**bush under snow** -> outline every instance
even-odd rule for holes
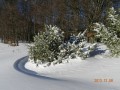
[[[70,41],[71,39],[67,41],[69,42],[64,43],[63,40],[64,42],[63,37],[64,39],[63,33],[60,29],[55,26],[48,25],[47,24],[45,28],[46,30],[47,31],[40,33],[34,37],[34,41],[33,46],[32,44],[29,48],[29,53],[30,59],[34,60],[35,63],[47,63],[47,65],[50,65],[52,61],[54,64],[61,63],[66,59],[71,58],[81,57],[83,59],[87,58],[92,51],[94,51],[97,45],[98,44],[88,44],[87,41],[86,42],[83,32],[82,34],[80,33],[76,36],[71,36],[71,38],[75,38],[72,42]]]
[[[48,62],[52,62],[57,59],[58,54],[59,50],[58,48],[62,43],[64,37],[63,36],[63,32],[57,27],[56,26],[46,25],[45,28],[45,32],[42,32],[37,35],[34,37],[34,41],[33,45],[29,46],[29,53],[30,59],[33,59],[35,63],[39,61],[42,63]]]

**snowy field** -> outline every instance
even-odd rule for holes
[[[26,63],[25,67],[29,69],[37,72],[41,77],[38,78],[27,75],[17,71],[17,70],[14,69],[14,63],[19,59],[27,55],[27,48],[26,44],[20,44],[20,46],[16,47],[12,47],[8,45],[0,43],[0,90],[120,90],[120,58],[113,58],[105,56],[108,54],[104,53],[103,53],[94,57],[89,58],[85,60],[81,60],[80,58],[74,59],[69,61],[69,63],[66,62],[62,64],[49,66],[50,67],[44,67],[42,66],[36,67],[36,65],[29,63],[31,62]],[[104,52],[104,48],[105,47],[101,46],[99,47],[101,51],[103,50]]]

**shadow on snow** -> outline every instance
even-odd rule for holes
[[[67,80],[55,79],[57,78],[48,77],[40,75],[37,73],[33,71],[29,70],[24,67],[26,62],[28,61],[28,56],[25,56],[25,57],[18,59],[14,64],[14,68],[18,71],[28,75],[31,76],[42,79],[53,80],[61,81],[65,81]]]

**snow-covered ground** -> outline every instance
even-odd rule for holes
[[[0,43],[0,90],[120,90],[120,58],[116,58],[106,57],[105,54],[98,55],[94,57],[89,58],[85,60],[82,60],[79,58],[71,60],[70,61],[69,63],[66,63],[53,66],[45,67],[47,68],[41,67],[36,67],[35,65],[28,62],[25,66],[27,68],[33,70],[35,70],[41,77],[38,78],[27,75],[22,73],[15,70],[13,64],[19,59],[27,55],[27,48],[25,44],[20,44],[20,46],[16,47],[12,47],[8,45]],[[105,49],[102,47],[101,47],[101,48]],[[98,79],[98,83],[97,81]]]
[[[99,56],[99,54],[93,57],[89,58],[85,60],[81,60],[80,58],[74,59],[69,60],[69,63],[65,62],[62,64],[52,65],[48,67],[44,67],[44,65],[40,65],[37,67],[36,68],[36,64],[30,62],[26,63],[25,67],[30,70],[37,72],[40,75],[55,78],[67,80],[73,83],[73,82],[76,83],[75,86],[74,85],[74,84],[71,86],[74,87],[76,87],[76,90],[118,90],[120,89],[120,66],[119,68],[120,62],[120,58],[116,58],[108,57],[108,51],[107,51],[105,46],[100,44],[97,51],[93,54],[97,53],[101,53]],[[74,89],[70,89],[68,90],[72,90]],[[79,86],[79,89],[78,88]]]

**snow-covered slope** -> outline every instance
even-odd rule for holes
[[[17,47],[13,47],[3,44],[0,43],[0,90],[120,90],[120,67],[119,68],[120,62],[120,58],[106,58],[101,55],[99,55],[95,57],[90,58],[86,60],[81,61],[79,57],[79,59],[71,60],[71,62],[54,66],[52,66],[45,68],[41,68],[37,69],[37,71],[41,77],[38,78],[27,75],[19,72],[15,70],[13,66],[15,61],[27,55],[27,48],[25,44],[19,44],[21,45]],[[113,82],[95,82],[95,79],[113,79]],[[28,69],[33,69],[37,67],[33,67]],[[29,67],[29,63],[27,63],[28,65]]]
[[[89,58],[86,60],[81,60],[80,58],[69,60],[69,63],[66,63],[68,62],[62,64],[52,65],[48,67],[43,67],[43,65],[39,65],[37,68],[35,64],[30,62],[26,63],[25,67],[28,69],[35,71],[40,75],[49,77],[62,79],[67,80],[69,80],[69,82],[76,82],[76,90],[110,90],[119,90],[120,88],[120,69],[119,64],[120,66],[120,58],[116,58],[108,57],[108,51],[104,51],[106,50],[106,47],[104,45],[100,45],[98,48],[99,50],[94,53],[102,53],[99,55],[95,55],[97,56]],[[78,89],[77,87],[81,88],[82,89]],[[74,83],[72,86],[74,87]],[[74,89],[69,89],[72,90]]]

